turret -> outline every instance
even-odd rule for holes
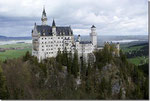
[[[91,40],[93,44],[95,49],[97,48],[97,37],[96,28],[93,24],[91,28],[91,33],[90,34]]]
[[[120,50],[120,46],[119,42],[117,42],[116,47],[119,51]]]
[[[52,27],[52,31],[53,35],[56,35],[56,27],[55,20],[53,18]]]
[[[35,22],[34,27],[34,29],[32,31],[32,37],[38,35],[37,26]]]
[[[46,25],[47,23],[47,18],[45,10],[45,6],[43,9],[41,21],[42,21],[42,25]]]
[[[80,43],[81,40],[80,35],[78,35],[78,39],[77,39]]]

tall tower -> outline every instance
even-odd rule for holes
[[[55,35],[56,35],[56,25],[54,20],[53,18],[52,27],[52,34]]]
[[[47,23],[47,18],[45,10],[45,7],[43,7],[42,18],[41,17],[42,25],[46,25]]]
[[[80,43],[81,40],[80,35],[78,35],[78,40]]]
[[[93,24],[91,28],[91,33],[90,34],[91,40],[93,44],[95,49],[97,48],[97,37],[96,28]]]

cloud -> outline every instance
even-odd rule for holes
[[[1,21],[0,29],[1,31],[0,35],[13,36],[13,35],[18,36],[31,36],[31,31],[35,21],[39,24],[41,24],[40,20],[43,7],[44,4],[45,6],[48,18],[48,23],[50,26],[54,17],[58,26],[67,26],[71,25],[72,28],[74,32],[74,34],[87,35],[90,33],[90,28],[93,24],[97,27],[97,31],[98,35],[147,35],[147,18],[148,14],[147,7],[147,0],[0,0],[0,23]]]

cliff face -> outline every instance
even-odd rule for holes
[[[119,68],[121,67],[117,67],[115,64],[111,63],[113,64],[107,64],[106,66],[102,67],[102,70],[100,72],[99,78],[102,79],[104,78],[106,81],[110,83],[111,87],[111,98],[108,99],[114,99],[118,98],[116,96],[120,94],[118,93],[122,93],[120,96],[121,99],[125,99],[126,97],[126,89],[125,91],[126,87],[125,85],[126,85],[124,81],[126,81],[120,77],[120,72]]]

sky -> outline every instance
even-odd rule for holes
[[[147,0],[0,0],[0,35],[7,36],[12,36],[16,37],[25,36],[31,36],[31,31],[33,28],[36,21],[37,25],[41,25],[41,19],[43,8],[43,4],[45,7],[48,20],[47,24],[52,26],[52,21],[54,17],[56,24],[56,26],[71,26],[72,30],[75,35],[81,34],[79,35],[89,35],[91,26],[94,25],[96,26],[97,34],[100,35],[148,35],[147,27],[148,21],[148,9]]]

